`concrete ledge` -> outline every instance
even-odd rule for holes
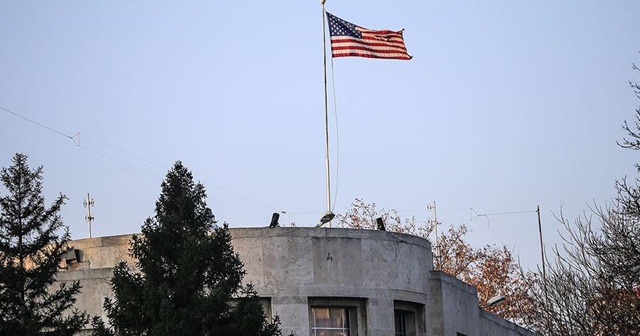
[[[266,227],[264,228],[229,228],[233,238],[252,238],[275,237],[322,237],[345,238],[370,239],[392,241],[400,241],[404,243],[423,247],[431,250],[431,243],[427,240],[423,238],[407,234],[384,231],[363,229],[337,228],[311,227],[284,227],[270,228]]]

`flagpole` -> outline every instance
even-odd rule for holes
[[[330,166],[329,143],[329,133],[328,129],[329,125],[328,116],[328,104],[327,81],[327,66],[326,43],[326,21],[325,0],[320,0],[322,7],[323,36],[323,66],[324,72],[324,102],[325,124],[325,134],[326,156],[326,161],[325,159],[326,167],[326,215],[331,214],[331,206],[330,183]],[[329,225],[331,228],[331,223],[329,219]]]

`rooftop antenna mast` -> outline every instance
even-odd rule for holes
[[[92,238],[92,222],[94,218],[91,214],[91,210],[90,210],[94,205],[94,200],[91,198],[89,193],[87,193],[87,197],[83,202],[83,206],[88,209],[87,210],[88,212],[86,216],[85,214],[85,221],[86,219],[88,223],[89,233],[89,238]]]
[[[433,201],[433,204],[428,204],[425,208],[429,211],[433,210],[434,214],[434,218],[428,220],[428,224],[433,224],[435,227],[435,237],[433,246],[436,251],[436,258],[440,258],[440,253],[437,238],[438,240],[438,227],[439,223],[437,219],[437,210],[436,203],[437,202]]]

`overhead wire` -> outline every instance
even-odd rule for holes
[[[112,157],[108,155],[101,153],[84,145],[81,145],[79,139],[77,142],[74,138],[81,135],[77,132],[75,136],[70,136],[60,131],[36,121],[9,109],[0,106],[0,110],[4,111],[29,122],[73,141],[76,146],[93,154],[112,161],[147,175],[157,178],[161,180],[163,178],[158,175],[137,167],[126,162]],[[165,167],[157,163],[135,154],[131,152],[117,147],[106,142],[87,135],[83,133],[81,137],[85,137],[128,155],[144,161],[148,163],[164,169]],[[275,208],[261,203],[244,196],[216,186],[206,182],[203,182],[205,185],[252,203],[271,210],[275,210]],[[245,209],[223,200],[213,197],[207,197],[213,200],[229,206],[241,211],[266,219],[269,219],[269,217],[261,215],[255,212]]]
[[[331,212],[333,212],[335,208],[337,202],[339,183],[339,170],[340,152],[340,148],[338,120],[337,103],[335,83],[335,79],[334,64],[333,57],[331,57],[331,71],[332,91],[334,107],[334,119],[336,130],[336,168],[335,181],[334,196],[333,204],[331,208]]]
[[[97,142],[128,155],[136,158],[146,162],[162,169],[165,169],[166,167],[140,156],[133,153],[117,147],[106,142],[90,136],[83,133],[82,136],[90,139]]]
[[[129,164],[121,160],[116,159],[107,155],[101,153],[95,150],[85,146],[77,146],[96,155],[112,161],[120,164],[129,168],[158,179],[162,180],[162,177],[148,171],[139,168]]]
[[[508,212],[490,213],[480,214],[475,211],[475,209],[471,208],[469,209],[477,215],[475,217],[470,219],[471,220],[475,219],[473,218],[484,216],[484,217],[493,216],[505,215],[516,214],[531,213],[538,212],[535,210],[530,210],[516,211]]]
[[[431,211],[430,209],[426,209],[426,207],[422,209],[404,209],[394,210],[400,213],[414,213],[427,212]],[[443,208],[437,207],[438,212],[443,211],[452,211],[467,210],[471,209],[469,207],[463,208]]]
[[[76,146],[91,153],[155,178],[162,179],[162,177],[143,169],[139,168],[124,161],[117,159],[81,144],[79,140],[80,134],[79,132],[72,136],[66,134],[49,126],[43,124],[4,107],[0,106],[0,109],[16,117],[20,118],[63,137],[67,138],[73,141]],[[332,207],[332,212],[336,205],[339,176],[339,138],[338,125],[337,102],[335,93],[334,66],[333,59],[331,59],[332,81],[332,85],[334,104],[334,112],[336,128],[336,140],[337,144],[336,157],[336,187],[334,190],[334,201]],[[489,216],[495,216],[528,213],[533,213],[537,210],[529,210],[505,212],[487,213],[480,214],[471,207],[467,208],[445,208],[439,209],[440,211],[470,209],[470,220],[480,217],[485,217],[490,223]],[[121,152],[161,168],[166,168],[155,162],[126,150],[117,147],[109,143],[90,136],[83,133],[82,136]],[[207,186],[244,200],[272,211],[281,212],[275,208],[264,204],[234,192],[219,187],[206,182],[202,182]],[[269,218],[253,211],[247,210],[221,199],[213,197],[208,198],[236,209],[265,219]],[[416,213],[428,210],[397,210],[398,213]],[[293,212],[287,211],[287,213],[296,214],[313,213],[315,212]],[[75,137],[78,137],[77,142]]]
[[[116,150],[146,162],[162,169],[165,169],[166,167],[155,162],[147,159],[143,157],[122,149],[103,141],[83,134],[83,136],[110,147]],[[207,186],[242,199],[272,211],[277,209],[274,208],[251,199],[244,196],[222,188],[211,184],[206,182],[202,182]],[[256,213],[251,211],[242,209],[235,206],[222,200],[217,200],[228,205],[247,212],[257,215]],[[269,218],[258,214],[258,216],[269,219]],[[138,169],[133,167],[131,168]]]
[[[70,139],[75,142],[77,146],[78,143],[73,139],[73,136],[70,136],[52,128],[40,123],[28,118],[13,111],[0,106],[0,109],[5,111],[15,116],[25,120],[39,126],[57,134]]]
[[[481,214],[477,213],[474,208],[470,208],[470,219],[468,220],[472,221],[476,218],[480,217],[484,217],[487,219],[489,230],[491,226],[491,222],[490,217],[493,216],[508,215],[515,214],[534,213],[538,211],[534,210],[515,211],[507,212],[489,213]],[[473,217],[473,213],[475,213],[476,217]]]
[[[464,208],[438,208],[438,211],[452,211],[469,210],[469,221],[472,221],[478,217],[482,217],[486,218],[490,228],[491,222],[490,217],[495,216],[531,213],[535,213],[538,211],[536,210],[508,211],[506,212],[484,213],[479,213],[472,207],[468,207]],[[400,214],[429,212],[431,210],[424,209],[417,210],[394,210]],[[461,221],[464,219],[453,219],[449,218],[448,221]]]

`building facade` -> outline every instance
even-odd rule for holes
[[[382,231],[328,228],[239,228],[231,229],[232,243],[244,264],[246,272],[245,282],[252,283],[262,299],[267,314],[280,316],[283,335],[300,336],[328,336],[332,335],[359,336],[496,336],[535,335],[529,331],[483,310],[479,306],[475,288],[455,278],[433,269],[431,244],[428,240],[410,235]],[[111,296],[109,281],[114,266],[121,260],[133,263],[128,254],[131,235],[116,236],[76,240],[71,243],[74,249],[67,257],[66,270],[58,273],[58,281],[80,281],[83,287],[82,292],[78,297],[77,307],[92,315],[105,316],[102,307],[103,298]]]

